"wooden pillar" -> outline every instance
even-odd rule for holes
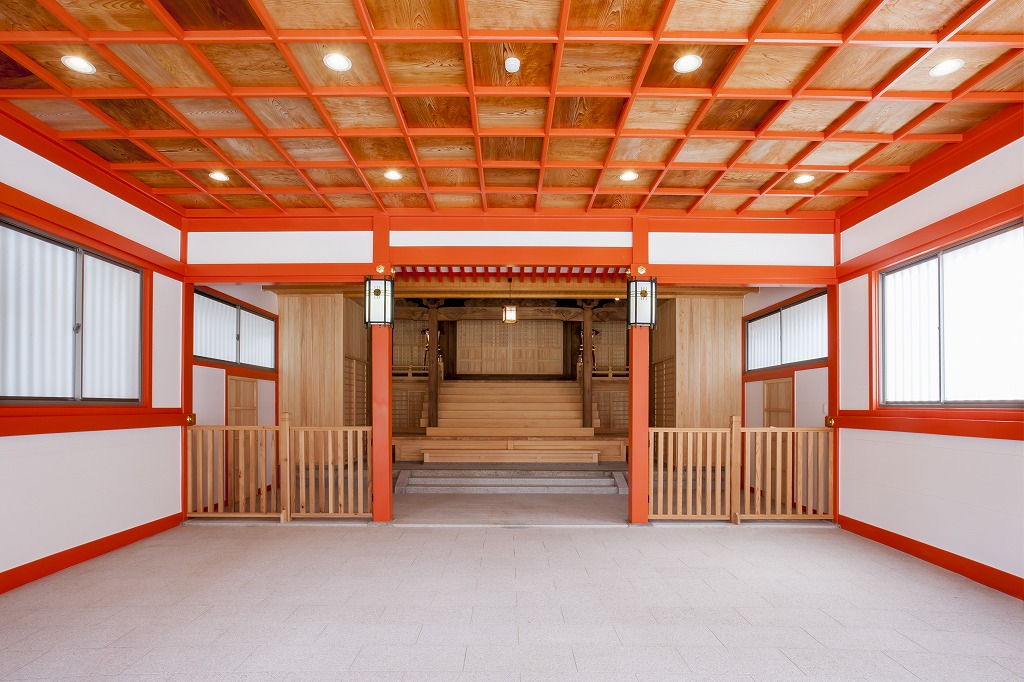
[[[583,302],[583,321],[581,350],[582,354],[582,379],[583,427],[593,427],[593,371],[594,365],[593,350],[593,312],[594,302]]]
[[[371,463],[372,468],[373,520],[377,522],[391,521],[393,517],[392,444],[391,386],[392,370],[392,327],[385,325],[371,325],[372,436]]]
[[[649,519],[649,398],[650,376],[650,328],[643,326],[629,327],[629,413],[628,460],[629,482],[628,521],[634,524],[647,524]]]
[[[440,378],[439,373],[440,368],[438,364],[439,348],[439,338],[438,307],[441,301],[428,301],[428,342],[426,363],[428,370],[428,426],[433,427],[438,426],[438,407]]]

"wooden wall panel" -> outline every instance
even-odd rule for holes
[[[655,427],[668,428],[676,427],[675,417],[676,413],[676,299],[667,299],[658,303],[657,324],[651,332],[651,386],[650,413],[651,425]]]
[[[676,298],[676,428],[707,428],[728,426],[731,415],[741,415],[742,387],[742,297],[687,297]]]
[[[342,295],[279,295],[280,367],[279,379],[280,411],[292,413],[293,424],[303,426],[344,426],[344,402],[346,301]],[[358,328],[365,332],[360,318]]]
[[[561,320],[523,320],[513,325],[507,325],[498,320],[462,320],[457,323],[458,351],[457,374],[497,374],[560,375],[562,371],[563,337]]]
[[[424,363],[424,353],[425,337],[422,332],[426,324],[423,320],[397,319],[395,323],[393,337],[393,367],[422,366]]]

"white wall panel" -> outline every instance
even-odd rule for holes
[[[882,431],[842,429],[840,433],[840,514],[879,527],[1019,576],[1024,576],[1024,497],[1020,492],[1024,479],[1024,444],[1015,441]]]
[[[74,547],[181,512],[181,429],[176,427],[0,437],[0,539],[0,572]]]
[[[628,232],[491,231],[391,231],[389,244],[393,247],[583,247],[613,247],[628,248],[632,246],[632,234]]]
[[[805,292],[811,291],[813,287],[767,286],[761,286],[756,292],[745,295],[743,299],[743,316],[749,315],[760,311]]]
[[[856,410],[870,409],[869,388],[869,335],[868,276],[864,275],[839,285],[839,315],[840,405],[841,409]]]
[[[153,368],[152,387],[154,408],[181,408],[182,364],[182,282],[155,273],[153,277],[153,332],[152,337],[153,349],[152,364]]]
[[[263,284],[257,283],[216,283],[212,284],[198,284],[207,288],[220,292],[270,313],[278,314],[278,297],[275,293],[263,290]]]
[[[828,367],[822,367],[808,370],[798,370],[794,372],[794,426],[800,428],[817,428],[824,427],[824,420],[827,415],[828,395]]]
[[[277,424],[276,386],[276,382],[267,380],[257,380],[257,404],[258,408],[257,423],[262,426],[273,426]]]
[[[752,381],[744,384],[744,426],[749,427],[762,427],[764,414],[763,385],[763,381]]]
[[[845,262],[986,200],[1020,186],[1024,181],[1024,140],[1020,139],[973,163],[842,232],[841,237],[841,260]]]
[[[7,138],[0,135],[0,182],[8,185],[174,259],[180,259],[180,233],[176,228],[19,145]]]
[[[649,262],[654,264],[827,266],[834,266],[834,234],[768,234],[746,233],[682,233],[652,232],[649,236]]]
[[[307,263],[369,263],[372,259],[372,231],[290,231],[286,232],[193,232],[188,235],[187,262],[191,264],[272,264]]]
[[[193,366],[193,411],[196,415],[197,425],[226,425],[226,373],[224,369],[201,366]]]

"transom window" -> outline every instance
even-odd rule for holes
[[[194,357],[231,364],[244,365],[273,370],[276,365],[276,325],[275,320],[238,304],[230,303],[203,292],[196,291],[194,301]]]
[[[823,360],[827,358],[828,346],[827,298],[825,292],[750,320],[746,324],[746,370],[750,371]]]

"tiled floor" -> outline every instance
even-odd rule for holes
[[[628,496],[615,494],[478,494],[396,493],[394,498],[395,525],[437,524],[456,525],[556,525],[626,526]]]
[[[0,596],[0,679],[163,679],[494,680],[1011,680],[1024,678],[1024,608],[1023,603],[915,559],[831,527],[732,525],[605,528],[417,528],[395,526],[184,526]]]

